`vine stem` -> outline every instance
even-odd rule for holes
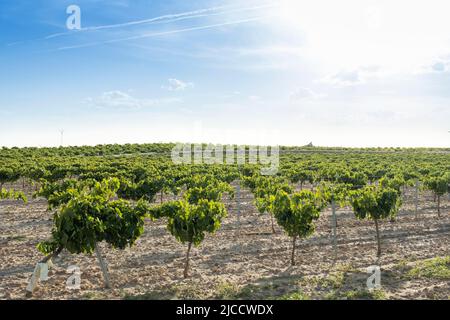
[[[110,280],[108,272],[107,267],[103,259],[102,254],[99,247],[98,246],[96,242],[95,247],[95,251],[99,264],[101,268],[104,279],[104,283],[106,288],[108,289],[111,288]]]
[[[63,248],[64,247],[59,247],[58,249],[51,254],[43,258],[40,262],[41,263],[46,263],[50,260],[56,257],[62,252]]]

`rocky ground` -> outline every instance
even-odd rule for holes
[[[48,281],[39,284],[31,299],[273,299],[450,299],[450,202],[446,195],[442,201],[442,218],[437,217],[436,205],[431,194],[422,191],[419,200],[419,216],[415,217],[414,189],[406,192],[404,204],[395,222],[385,221],[381,222],[382,244],[382,257],[378,260],[376,256],[375,226],[373,222],[356,220],[350,208],[340,208],[337,213],[337,252],[332,248],[331,209],[323,213],[317,224],[317,231],[311,238],[297,242],[296,267],[290,267],[291,241],[277,225],[276,233],[272,234],[269,216],[259,214],[254,206],[251,194],[246,189],[241,192],[240,208],[241,214],[237,215],[237,200],[226,200],[229,214],[216,234],[208,235],[203,243],[191,253],[191,278],[182,279],[186,246],[179,243],[167,232],[164,221],[147,221],[145,233],[132,248],[121,251],[111,249],[105,244],[99,244],[109,267],[112,289],[104,289],[102,274],[95,255],[71,255],[65,251],[55,260]],[[35,199],[26,204],[6,200],[0,202],[0,299],[24,299],[27,285],[36,264],[42,257],[35,245],[49,236],[52,225],[52,213],[48,212],[45,200]],[[378,264],[381,268],[381,290],[367,291],[366,281],[369,276],[366,268]],[[81,289],[67,290],[66,282],[70,275],[66,270],[73,264],[81,269]]]

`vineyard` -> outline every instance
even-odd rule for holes
[[[0,299],[353,299],[450,299],[450,149],[349,148],[281,147],[278,172],[272,176],[261,175],[262,164],[173,164],[171,154],[174,144],[132,144],[88,147],[32,148],[2,148],[0,152]],[[367,268],[375,265],[381,268],[381,288],[367,290]],[[79,287],[71,289],[68,278],[79,275]],[[67,270],[73,265],[80,271],[75,274]]]

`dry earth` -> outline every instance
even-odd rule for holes
[[[242,190],[240,203],[241,215],[237,215],[237,201],[226,199],[229,213],[220,230],[214,235],[208,235],[203,243],[193,250],[191,257],[191,277],[186,280],[182,278],[186,246],[179,243],[167,232],[164,221],[147,221],[145,232],[134,247],[121,251],[112,249],[102,243],[101,248],[108,263],[113,289],[104,289],[102,275],[95,256],[74,255],[64,252],[56,259],[48,281],[39,284],[32,299],[218,299],[225,298],[264,299],[274,298],[351,299],[450,299],[450,277],[421,276],[409,276],[411,270],[425,259],[450,256],[450,202],[446,195],[442,202],[442,218],[437,218],[436,206],[430,193],[421,191],[418,218],[414,214],[414,190],[407,190],[404,203],[396,222],[385,221],[381,222],[382,244],[382,256],[380,260],[376,259],[375,227],[372,221],[357,221],[350,208],[339,209],[337,213],[338,226],[337,231],[338,240],[337,257],[335,262],[332,243],[331,210],[324,212],[318,222],[316,232],[311,238],[298,242],[296,258],[298,266],[290,267],[291,241],[277,225],[275,234],[271,234],[270,216],[259,214],[253,204],[251,194],[246,190]],[[42,257],[35,245],[49,236],[52,225],[52,213],[48,212],[45,200],[35,199],[26,204],[13,201],[1,201],[0,206],[0,299],[24,299],[26,287],[35,265]],[[375,264],[381,266],[381,290],[370,292],[366,290],[367,267]],[[66,281],[70,275],[66,270],[72,264],[81,268],[81,289],[72,291],[66,289]],[[448,276],[449,262],[445,267]]]

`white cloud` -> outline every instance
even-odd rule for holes
[[[439,56],[439,58],[431,60],[419,67],[413,72],[414,75],[431,74],[435,73],[436,74],[448,72],[450,71],[450,55],[441,55],[443,56]]]
[[[431,65],[427,66],[426,70],[427,72],[438,73],[448,72],[450,69],[450,58],[448,57],[445,59],[441,59],[434,61]]]
[[[363,83],[364,83],[364,81],[361,76],[360,72],[357,70],[353,70],[351,71],[341,71],[335,74],[329,75],[328,75],[319,81],[321,82],[335,86],[340,87],[359,85]]]
[[[293,101],[306,100],[323,98],[327,95],[322,94],[319,94],[315,92],[309,88],[304,87],[300,87],[293,91],[290,95],[290,100]]]
[[[368,65],[366,66],[360,66],[354,69],[348,70],[342,70],[336,73],[327,75],[318,81],[318,82],[335,86],[336,87],[341,87],[354,86],[364,84],[371,79],[378,78],[384,75],[388,75],[390,73],[388,71],[384,70],[379,66],[375,65]]]
[[[446,64],[442,62],[436,62],[436,63],[432,65],[432,67],[433,71],[440,72],[442,72],[446,70]]]
[[[128,93],[117,90],[112,91],[108,91],[103,93],[99,96],[94,98],[91,97],[87,98],[85,102],[92,106],[100,108],[107,108],[130,109],[137,109],[150,107],[157,106],[161,104],[172,103],[181,101],[180,99],[174,98],[150,99],[143,99],[137,98],[132,96]]]
[[[171,91],[182,91],[188,88],[193,88],[194,86],[195,85],[191,82],[185,82],[181,80],[173,78],[169,78],[171,79],[168,79],[168,84],[166,85],[162,85],[161,89],[162,88]]]
[[[250,95],[248,98],[249,100],[253,102],[257,102],[261,101],[261,97],[256,95]]]

